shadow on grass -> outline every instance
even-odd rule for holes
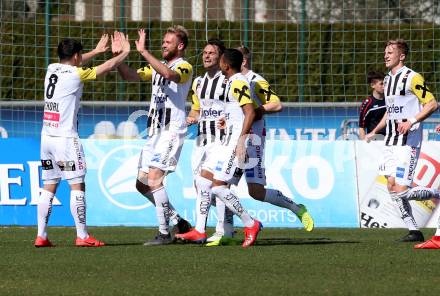
[[[337,240],[326,238],[312,238],[302,239],[280,238],[265,238],[267,239],[262,238],[257,240],[255,246],[263,246],[286,245],[309,245],[332,244],[355,244],[360,243],[360,241],[348,240]]]
[[[120,242],[116,242],[114,243],[106,243],[105,247],[110,247],[127,246],[135,246],[135,245],[139,246],[143,246],[144,242],[124,242],[118,243]]]

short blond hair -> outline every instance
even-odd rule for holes
[[[404,39],[392,39],[387,42],[386,47],[391,45],[395,45],[399,50],[400,52],[406,56],[409,52],[409,47],[407,43]]]
[[[170,33],[175,34],[184,45],[184,49],[187,47],[188,43],[188,38],[189,34],[187,30],[187,29],[180,25],[175,25],[173,26],[168,28],[166,32],[166,33]]]

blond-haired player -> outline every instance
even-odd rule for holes
[[[167,29],[162,39],[162,55],[163,61],[158,60],[145,48],[146,34],[142,28],[138,32],[139,38],[136,42],[136,49],[146,61],[148,65],[139,69],[132,69],[125,64],[119,65],[118,70],[123,79],[130,81],[151,81],[152,85],[151,99],[147,122],[148,138],[140,156],[136,186],[137,190],[154,204],[159,225],[159,231],[155,238],[145,243],[145,245],[161,245],[173,243],[169,228],[170,219],[176,227],[176,231],[180,233],[187,232],[191,226],[187,221],[180,217],[170,202],[163,181],[166,175],[174,171],[178,162],[187,128],[186,122],[185,103],[192,81],[192,67],[184,58],[185,50],[188,44],[188,32],[183,26],[175,26]]]
[[[408,200],[408,189],[412,182],[420,151],[422,140],[422,122],[432,114],[438,107],[437,102],[427,86],[422,76],[418,73],[404,65],[405,60],[409,52],[409,48],[406,42],[401,39],[387,41],[384,53],[385,66],[390,70],[384,80],[384,89],[386,108],[386,113],[377,126],[366,136],[366,140],[370,141],[378,131],[386,127],[386,133],[384,141],[383,160],[379,168],[379,173],[387,178],[387,186],[392,199],[402,216],[403,220],[410,232],[400,239],[401,242],[410,242],[423,241],[424,237],[413,216],[411,206]]]

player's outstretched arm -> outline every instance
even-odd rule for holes
[[[129,66],[122,62],[117,68],[118,72],[122,78],[123,80],[132,81],[140,81],[140,78],[136,70],[129,67]],[[121,35],[123,35],[123,33],[116,31],[115,31],[113,35],[112,37],[111,35],[112,48],[112,52],[114,56],[118,55],[121,53],[122,49],[120,39],[121,41]]]
[[[123,61],[128,55],[130,51],[130,44],[128,38],[129,37],[122,34],[119,36],[121,40],[118,40],[122,49],[120,53],[104,63],[96,67],[96,76],[100,76],[104,75],[112,70],[121,64]]]
[[[386,127],[386,125],[387,113],[385,113],[381,120],[373,130],[365,136],[365,138],[366,142],[370,142],[374,137],[376,133]]]
[[[167,80],[179,83],[181,79],[181,77],[179,73],[169,68],[156,58],[145,48],[145,44],[146,34],[144,29],[138,30],[139,39],[135,41],[137,50],[145,59],[151,66],[154,70]]]
[[[101,38],[96,47],[91,51],[87,53],[82,54],[82,61],[83,65],[85,63],[96,56],[97,55],[105,52],[109,49],[108,42],[109,38],[108,34],[103,34],[101,37]]]

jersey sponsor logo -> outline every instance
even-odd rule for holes
[[[60,120],[60,115],[59,113],[51,112],[44,112],[44,114],[43,119],[48,121],[52,121],[59,122]]]
[[[56,163],[58,167],[59,167],[61,171],[76,171],[76,168],[75,161],[71,160],[67,161],[57,161]]]
[[[161,154],[159,153],[156,153],[156,155],[155,153],[151,159],[151,162],[160,162]]]
[[[402,113],[403,111],[403,106],[400,106],[392,104],[393,105],[387,106],[387,112],[390,114],[396,113],[394,114]]]
[[[401,167],[397,167],[396,170],[396,177],[399,178],[403,178],[405,173],[405,168]]]
[[[238,100],[240,103],[243,97],[250,99],[251,99],[248,93],[249,87],[245,85],[243,85],[241,89],[237,88],[234,88],[234,93],[237,94],[238,94]]]
[[[183,67],[177,67],[178,71],[179,69],[182,74],[185,73],[189,74],[187,73],[189,73],[189,69],[187,69]]]
[[[138,171],[139,155],[142,148],[141,146],[133,145],[124,145],[113,149],[106,154],[99,163],[99,167],[97,173],[99,186],[103,194],[111,203],[120,208],[131,210],[140,210],[151,206],[152,204],[148,199],[140,198],[135,186]]]
[[[79,138],[74,138],[73,141],[73,143],[75,151],[77,158],[78,169],[80,170],[84,170],[85,168],[85,162],[83,159],[83,154],[80,143],[78,139]]]
[[[42,168],[44,170],[49,170],[54,168],[53,165],[52,160],[41,160]]]
[[[211,108],[207,109],[203,109],[202,112],[204,117],[217,117],[221,115],[223,113],[222,110],[218,110]]]
[[[414,87],[418,90],[422,90],[422,98],[425,98],[427,93],[431,92],[430,91],[428,87],[427,87],[425,82],[424,81],[423,85],[418,84]]]
[[[227,173],[225,174],[230,174],[232,167],[234,163],[234,161],[236,154],[235,149],[234,151],[231,155],[228,161],[227,167],[225,172]]]
[[[408,180],[412,180],[415,170],[417,162],[417,150],[416,148],[412,148],[411,152],[410,161],[408,169]]]

